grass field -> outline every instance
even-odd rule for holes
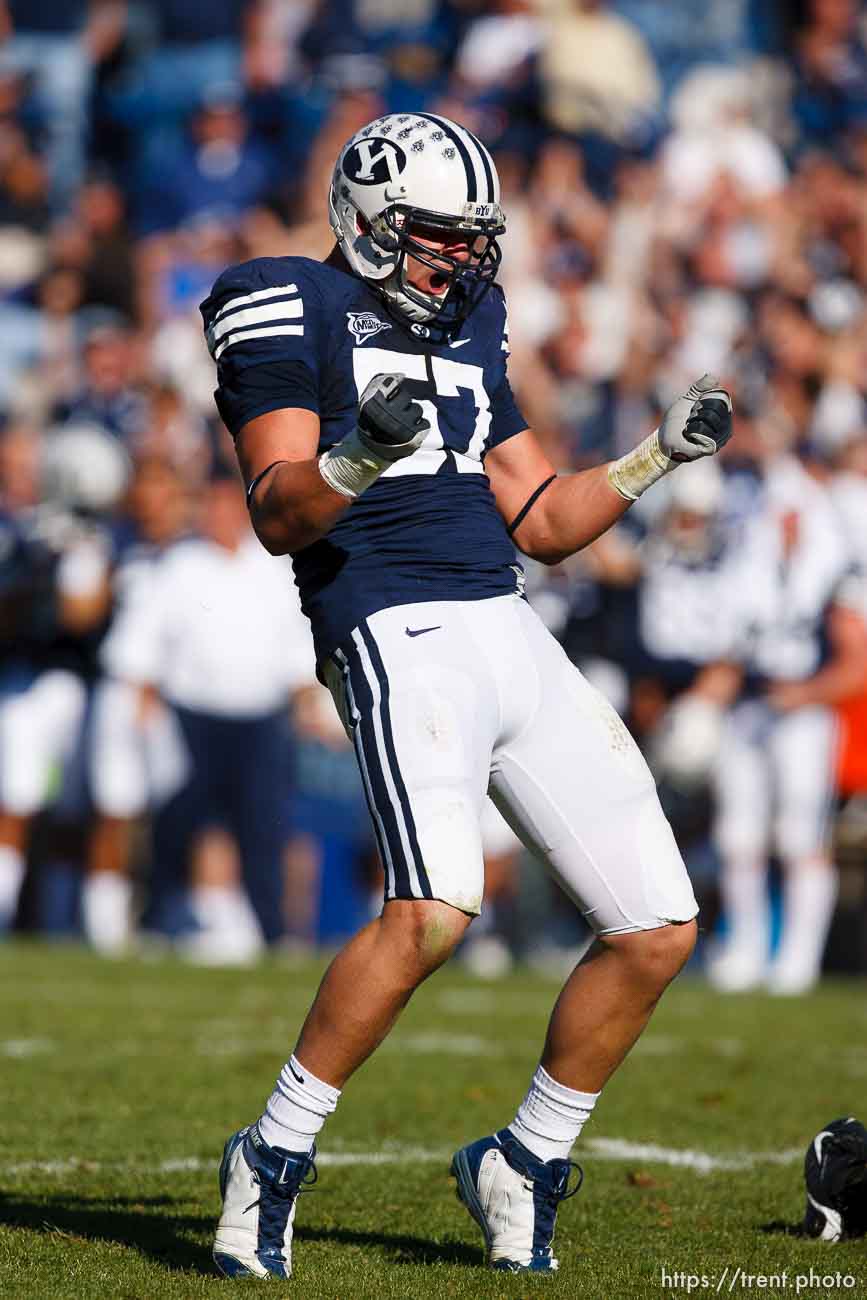
[[[722,998],[685,979],[671,990],[642,1042],[608,1089],[577,1153],[586,1171],[585,1188],[562,1208],[556,1244],[562,1271],[550,1277],[502,1276],[483,1269],[479,1232],[455,1198],[447,1170],[452,1149],[510,1120],[535,1062],[554,985],[523,973],[489,986],[448,968],[424,986],[387,1044],[351,1083],[323,1139],[318,1187],[299,1202],[293,1279],[268,1284],[268,1293],[296,1294],[308,1300],[484,1300],[488,1297],[581,1297],[609,1300],[687,1295],[683,1273],[707,1277],[691,1294],[867,1295],[867,1243],[826,1245],[792,1235],[803,1209],[801,1157],[808,1140],[831,1117],[867,1111],[867,1001],[863,984],[830,983],[809,999]],[[210,1239],[219,1203],[215,1170],[226,1135],[259,1113],[322,969],[271,964],[248,973],[196,971],[172,963],[106,964],[74,949],[16,944],[0,948],[0,1089],[3,1141],[0,1156],[0,1295],[18,1300],[153,1300],[223,1296],[252,1285],[221,1280],[211,1270]],[[779,1275],[762,1287],[756,1275]]]

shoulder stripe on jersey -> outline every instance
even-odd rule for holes
[[[477,200],[477,184],[476,171],[469,152],[461,136],[455,131],[447,120],[429,113],[420,113],[418,116],[434,123],[441,128],[448,137],[456,146],[463,162],[467,181],[467,200],[473,202]]]
[[[290,335],[303,336],[304,332],[304,324],[286,325],[273,324],[257,329],[250,329],[231,334],[218,345],[213,354],[215,361],[219,360],[222,354],[227,348],[252,338]]]
[[[258,302],[298,293],[297,285],[293,283],[266,289],[254,291],[248,294],[229,300],[214,317],[214,325],[230,313]]]
[[[278,324],[303,316],[303,302],[299,297],[278,304],[270,303],[256,307],[251,307],[235,312],[229,317],[219,321],[212,329],[212,337],[215,344],[229,333],[269,321]]]
[[[495,198],[495,192],[492,169],[489,154],[485,147],[472,132],[467,131],[467,134],[477,148],[483,164],[488,190],[487,202],[493,203]]]

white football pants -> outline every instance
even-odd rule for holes
[[[30,817],[52,802],[66,766],[72,759],[80,739],[85,715],[87,692],[80,678],[66,670],[48,670],[39,675],[25,690],[8,696],[0,702],[0,805],[5,812],[22,817]]]
[[[486,791],[525,846],[540,857],[598,934],[639,931],[693,918],[698,909],[683,861],[658,800],[651,772],[621,719],[600,693],[591,687],[524,600],[512,595],[470,602],[426,602],[384,609],[362,622],[322,669],[355,749],[386,873],[386,899],[438,898],[470,914],[480,912],[483,892],[483,857],[480,819]]]
[[[775,850],[785,862],[827,855],[833,791],[836,724],[832,710],[814,706],[779,715],[762,698],[738,703],[727,719],[716,768],[717,815],[715,837],[723,859],[759,863]]]
[[[90,788],[96,811],[108,817],[130,819],[162,804],[182,786],[188,775],[189,761],[180,727],[169,707],[161,703],[155,705],[145,718],[140,715],[139,690],[130,683],[105,678],[96,688],[88,759]]]

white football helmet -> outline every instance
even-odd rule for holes
[[[452,328],[468,315],[495,278],[502,258],[497,239],[505,230],[498,175],[490,153],[470,131],[449,119],[424,112],[382,116],[355,134],[341,150],[335,168],[329,198],[330,223],[347,264],[400,314],[412,322],[434,321]],[[448,281],[446,291],[430,295],[407,282],[405,261],[408,255],[434,269]],[[457,235],[470,246],[469,262],[432,250],[412,237],[422,230],[425,236]]]
[[[45,503],[84,513],[99,513],[111,511],[119,502],[127,487],[131,473],[131,461],[120,440],[99,426],[86,424],[74,424],[50,430],[44,440],[41,458],[41,495]]]

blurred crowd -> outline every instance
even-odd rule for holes
[[[353,755],[314,671],[310,641],[285,562],[266,555],[250,533],[230,440],[213,407],[214,376],[196,308],[224,266],[256,255],[327,254],[326,187],[340,145],[380,112],[440,111],[477,131],[496,155],[508,223],[501,276],[510,307],[513,388],[529,421],[562,471],[619,456],[649,431],[668,402],[705,370],[717,373],[735,395],[736,435],[718,465],[698,464],[667,478],[594,547],[553,570],[528,565],[529,597],[575,661],[621,710],[648,756],[705,905],[707,972],[720,988],[799,992],[816,981],[837,904],[840,853],[858,876],[843,889],[856,929],[836,942],[841,961],[867,968],[867,695],[867,77],[867,8],[853,0],[159,0],[0,0],[0,927],[83,936],[102,953],[123,952],[135,936],[200,961],[251,961],[269,944],[291,950],[336,942],[359,926],[381,890]],[[491,975],[520,955],[541,961],[572,955],[587,936],[533,874],[491,807],[487,910],[465,959]]]

